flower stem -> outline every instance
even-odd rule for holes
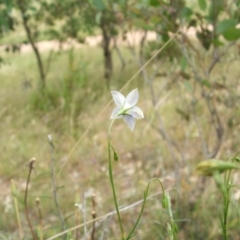
[[[228,214],[230,199],[230,190],[231,186],[230,182],[231,170],[228,171],[230,172],[226,172],[222,180],[221,177],[219,173],[217,171],[214,176],[215,180],[215,181],[221,191],[223,198],[223,213],[220,217],[222,227],[223,237],[224,240],[228,240],[228,233],[227,224]]]
[[[24,201],[25,208],[25,212],[27,219],[28,224],[31,231],[31,232],[33,239],[33,240],[37,240],[37,237],[33,229],[29,216],[28,205],[27,201],[28,195],[28,189],[30,181],[32,171],[34,170],[34,164],[36,160],[34,159],[36,158],[32,158],[28,164],[27,164],[29,168],[29,170],[27,180],[25,192]]]
[[[109,175],[112,191],[114,199],[114,202],[118,218],[120,229],[122,237],[122,240],[124,240],[124,233],[122,221],[119,210],[117,199],[115,188],[114,180],[113,176],[112,165],[111,152],[110,135],[111,128],[113,124],[114,120],[115,119],[113,119],[110,124],[108,132],[108,155],[109,171]]]
[[[223,230],[224,240],[228,240],[228,236],[227,223],[228,214],[230,199],[230,188],[231,186],[230,181],[231,171],[230,169],[229,174],[227,178],[227,181],[224,181],[224,187],[222,192],[224,199],[224,206],[223,223]]]
[[[223,228],[224,240],[228,240],[227,225],[228,210],[229,208],[229,191],[224,197],[224,213],[223,224]]]
[[[164,195],[165,193],[164,188],[161,181],[159,179],[155,178],[154,178],[152,179],[148,182],[148,184],[146,190],[144,193],[144,195],[142,207],[140,211],[139,215],[134,226],[133,227],[131,231],[127,237],[126,240],[128,240],[133,237],[134,232],[138,225],[143,213],[147,199],[149,189],[151,182],[155,181],[160,182],[158,183],[162,186],[161,187]]]

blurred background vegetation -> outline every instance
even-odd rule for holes
[[[122,121],[116,121],[112,133],[112,141],[119,156],[119,162],[114,165],[114,174],[121,206],[130,206],[122,215],[126,228],[131,229],[141,205],[130,205],[141,199],[148,181],[154,177],[160,178],[165,188],[172,195],[172,207],[179,230],[177,239],[222,239],[218,209],[223,208],[214,182],[209,178],[201,178],[195,174],[195,165],[203,159],[227,159],[239,151],[240,142],[238,135],[240,124],[240,73],[239,69],[240,41],[240,0],[234,0],[45,0],[0,0],[0,146],[1,150],[0,173],[0,236],[4,239],[32,239],[24,211],[24,196],[28,171],[26,164],[32,157],[36,158],[35,170],[32,174],[28,195],[29,213],[32,224],[40,239],[47,239],[64,230],[92,219],[93,202],[91,196],[95,196],[97,217],[114,210],[107,168],[107,130],[112,109],[110,89],[120,91],[125,95],[134,88],[139,88],[140,97],[138,105],[144,111],[145,119],[138,122],[132,134]],[[134,239],[167,239],[166,223],[169,219],[160,205],[160,198],[157,194],[149,200]],[[95,239],[120,239],[115,215],[97,221]],[[229,229],[230,239],[240,239],[239,216],[239,206],[240,190],[234,189],[229,216]],[[51,158],[55,158],[56,182],[59,205],[64,219],[65,227],[61,225],[54,202],[51,181]],[[72,232],[72,239],[91,239],[91,224]],[[55,147],[52,154],[47,137],[51,133]],[[152,185],[151,194],[159,193],[160,189]],[[240,183],[237,171],[234,175],[234,182]]]

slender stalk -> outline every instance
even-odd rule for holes
[[[112,191],[114,199],[114,202],[118,218],[121,234],[123,240],[124,240],[124,231],[119,209],[117,199],[115,188],[114,180],[113,175],[112,167],[111,150],[110,137],[110,133],[114,120],[115,119],[113,119],[110,124],[108,132],[108,155],[109,171],[109,175]]]
[[[224,240],[228,240],[227,227],[227,219],[228,215],[229,203],[229,190],[228,188],[226,193],[222,193],[224,194],[224,210],[223,225],[223,230]]]
[[[27,202],[28,192],[28,188],[30,181],[31,174],[34,168],[35,158],[32,158],[28,164],[29,170],[27,180],[25,192],[24,202],[25,208],[25,212],[27,219],[29,227],[31,231],[32,236],[34,240],[37,240],[37,237],[34,231],[33,230],[29,216],[28,206]]]
[[[17,221],[19,230],[19,234],[21,239],[23,238],[23,232],[21,223],[20,218],[18,204],[18,203],[15,193],[16,195],[16,190],[15,185],[13,180],[11,180],[11,182],[12,188],[11,186],[14,203],[14,206],[15,208]]]
[[[227,222],[228,213],[230,200],[230,190],[232,186],[230,182],[230,178],[231,176],[232,170],[228,170],[230,171],[226,172],[224,179],[224,189],[223,187],[222,192],[224,199],[224,209],[223,220],[221,221],[223,230],[224,240],[228,240]],[[237,156],[239,155],[240,151],[233,157],[228,160],[234,162]]]
[[[94,194],[92,197],[92,203],[93,207],[92,212],[92,216],[93,220],[95,220],[97,216],[96,211],[96,200]],[[92,228],[91,240],[94,240],[95,238],[96,221],[93,221]]]
[[[224,240],[228,240],[228,235],[227,222],[228,214],[230,199],[230,188],[231,190],[230,178],[231,170],[226,172],[222,180],[221,177],[219,173],[217,171],[214,176],[215,180],[215,181],[221,191],[223,198],[223,214],[220,218],[222,227],[223,236]]]
[[[37,197],[35,201],[37,206],[38,211],[39,223],[40,238],[40,240],[43,240],[43,225],[42,212],[41,210],[40,199],[38,198]]]
[[[55,147],[53,142],[52,139],[51,135],[48,135],[49,142],[51,150],[51,175],[53,195],[54,201],[56,208],[57,214],[60,220],[63,232],[66,229],[65,224],[65,222],[61,212],[58,200],[57,194],[57,190],[55,178],[55,173],[54,156],[54,149]]]
[[[134,226],[129,234],[126,239],[127,240],[128,240],[133,237],[131,236],[133,235],[135,230],[138,225],[143,213],[147,199],[149,189],[151,182],[156,181],[158,181],[160,183],[163,193],[164,194],[165,194],[163,186],[160,180],[156,178],[152,178],[154,179],[151,179],[148,183],[146,190],[144,193],[144,195],[142,207],[136,222]]]
[[[75,204],[75,218],[76,224],[74,225],[78,226],[79,224],[79,204]],[[79,233],[79,229],[76,229],[75,232],[75,238],[76,240],[80,239]]]

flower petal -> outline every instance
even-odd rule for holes
[[[125,98],[120,92],[116,91],[111,91],[112,96],[115,103],[118,107],[120,107],[124,105],[125,99]]]
[[[126,100],[126,106],[127,104],[126,108],[129,108],[135,106],[138,100],[139,95],[138,90],[139,89],[135,89],[133,90],[127,95]]]
[[[123,117],[126,123],[131,130],[132,132],[135,126],[135,120],[132,116],[128,115],[124,115]]]
[[[114,119],[115,117],[115,119],[120,118],[122,118],[122,115],[118,116],[117,115],[121,109],[121,107],[116,107],[112,112],[110,118],[110,119]]]
[[[143,119],[144,117],[143,111],[139,108],[140,107],[135,106],[134,107],[130,109],[126,112],[129,116],[130,115],[136,119]]]

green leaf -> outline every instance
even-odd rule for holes
[[[176,111],[184,120],[189,121],[190,120],[190,116],[188,112],[183,110],[182,109],[177,107],[176,110]]]
[[[13,8],[13,4],[12,1],[7,0],[3,1],[5,2],[5,5],[7,9],[7,12],[11,12],[12,8]]]
[[[102,12],[101,11],[97,13],[95,17],[95,20],[97,24],[100,24],[102,16]]]
[[[118,0],[119,5],[123,7],[126,5],[126,0]]]
[[[184,71],[186,68],[187,64],[187,60],[185,56],[182,56],[180,60],[180,65],[182,70]]]
[[[190,81],[184,81],[184,85],[187,90],[192,91],[192,85],[188,82]]]
[[[106,8],[105,2],[102,0],[91,0],[91,2],[93,6],[96,10],[101,11],[105,10]]]
[[[133,25],[137,27],[142,28],[146,27],[147,24],[146,21],[145,21],[141,18],[137,18],[133,19]]]
[[[28,9],[33,12],[36,12],[37,10],[37,8],[33,6],[30,6]]]
[[[165,41],[165,43],[170,39],[168,33],[164,34],[162,34],[162,39],[164,43]]]
[[[198,3],[201,10],[205,11],[207,7],[207,4],[205,0],[198,0]]]
[[[149,21],[151,24],[155,24],[155,25],[161,22],[161,18],[159,16],[153,15],[152,15],[149,20]]]
[[[117,161],[119,160],[117,159],[119,159],[117,154],[114,150],[114,160]]]
[[[236,21],[233,19],[227,19],[229,20],[224,20],[218,23],[216,29],[218,34],[219,32],[220,34],[225,32],[226,31],[231,28],[234,28],[236,24]]]
[[[240,158],[239,157],[235,157],[235,159],[234,159],[236,162],[240,162]]]
[[[186,19],[186,21],[190,21],[191,15],[192,17],[193,12],[190,8],[186,7],[183,7],[181,10],[180,14],[182,18]]]
[[[214,39],[213,41],[212,39],[212,44],[216,46],[222,46],[225,44],[218,39]]]
[[[210,82],[207,80],[205,79],[201,81],[202,85],[206,86],[206,87],[210,88],[211,86]]]
[[[167,197],[165,193],[163,193],[161,203],[162,203],[162,207],[165,209],[169,208],[168,207],[168,201]]]
[[[150,0],[149,4],[150,2],[150,6],[151,6],[155,7],[160,5],[160,1],[158,0]]]
[[[117,160],[119,159],[117,154],[115,150],[112,145],[110,145],[113,151],[114,155],[113,157],[115,161],[119,161]]]
[[[224,38],[229,41],[233,41],[239,39],[240,37],[240,29],[233,28],[226,30],[223,34]]]

